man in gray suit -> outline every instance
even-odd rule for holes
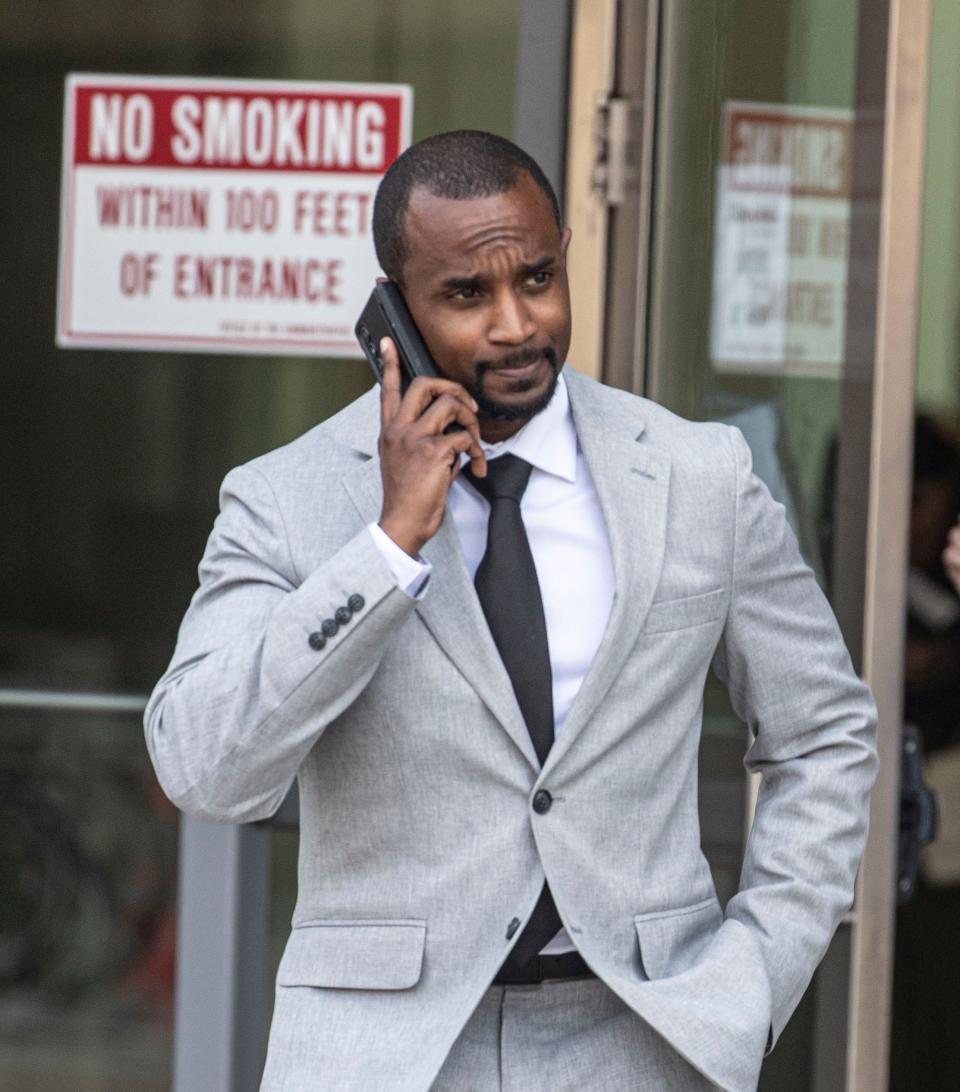
[[[147,742],[163,788],[186,811],[238,823],[270,816],[298,777],[301,807],[299,899],[281,966],[263,1088],[278,1092],[538,1089],[754,1089],[762,1061],[795,1007],[852,896],[876,765],[873,703],[852,669],[832,615],[777,506],[753,473],[743,437],[725,425],[688,423],[646,400],[600,385],[563,366],[571,329],[565,261],[569,240],[550,186],[534,162],[509,142],[483,133],[447,133],[413,146],[390,169],[379,190],[373,223],[380,262],[402,291],[441,373],[401,391],[395,346],[383,341],[384,383],[297,441],[231,472],[174,656],[146,711]],[[712,666],[752,734],[745,765],[763,776],[738,893],[721,909],[700,845],[696,779],[704,682]]]

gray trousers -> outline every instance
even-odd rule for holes
[[[551,980],[535,986],[492,986],[456,1040],[430,1092],[689,1092],[706,1092],[715,1088],[597,978]]]

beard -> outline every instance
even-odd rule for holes
[[[497,361],[496,368],[517,367],[536,362],[542,357],[546,359],[551,371],[550,381],[543,394],[532,401],[517,403],[504,403],[489,396],[485,387],[486,374],[494,367],[489,361],[478,362],[475,368],[475,380],[468,390],[478,405],[478,418],[500,421],[528,421],[546,408],[553,396],[558,381],[559,369],[557,355],[551,347],[543,349],[525,349],[509,355]],[[517,380],[513,388],[514,393],[522,393],[533,388],[538,381],[534,378]]]

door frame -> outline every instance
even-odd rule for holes
[[[879,714],[878,745],[882,765],[871,803],[871,831],[859,876],[852,941],[848,1028],[847,1083],[848,1092],[884,1092],[888,1085],[897,867],[908,541],[912,486],[913,428],[922,227],[924,144],[928,100],[930,0],[890,0],[884,81],[878,89],[883,98],[882,163],[878,210],[877,279],[870,460],[863,615],[862,670],[873,691]],[[861,87],[866,106],[873,99],[879,76],[862,63]],[[861,9],[861,61],[868,43],[865,10]]]
[[[904,632],[923,186],[923,147],[926,126],[930,0],[861,0],[859,14],[853,183],[858,212],[851,232],[851,256],[867,259],[869,299],[851,293],[848,316],[848,366],[844,381],[844,427],[855,427],[862,441],[859,457],[870,481],[866,505],[848,525],[856,539],[862,580],[837,612],[860,672],[873,689],[879,715],[880,775],[871,801],[871,828],[851,913],[846,1056],[847,1092],[885,1092],[888,1081],[902,722]],[[648,325],[648,285],[657,276],[651,244],[654,210],[652,185],[659,58],[657,31],[671,0],[574,0],[566,183],[568,220],[573,230],[571,283],[576,319],[571,359],[585,373],[656,399],[656,376],[648,373],[648,345],[657,332]],[[603,192],[603,100],[620,96],[636,101],[631,139],[642,177],[612,206]],[[663,101],[658,112],[669,120],[671,103]],[[821,1041],[835,1028],[822,1028]]]

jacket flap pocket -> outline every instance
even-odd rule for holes
[[[718,588],[708,592],[692,596],[654,602],[649,609],[643,629],[643,633],[654,633],[686,628],[710,622],[720,617],[724,594],[724,588]]]
[[[693,965],[723,921],[723,915],[716,897],[712,897],[683,908],[638,915],[634,918],[643,970],[648,979],[657,979],[680,973]]]
[[[296,926],[289,939],[278,971],[277,982],[283,986],[308,986],[351,989],[398,990],[413,987],[420,979],[425,942],[426,922],[417,920],[319,921]]]

